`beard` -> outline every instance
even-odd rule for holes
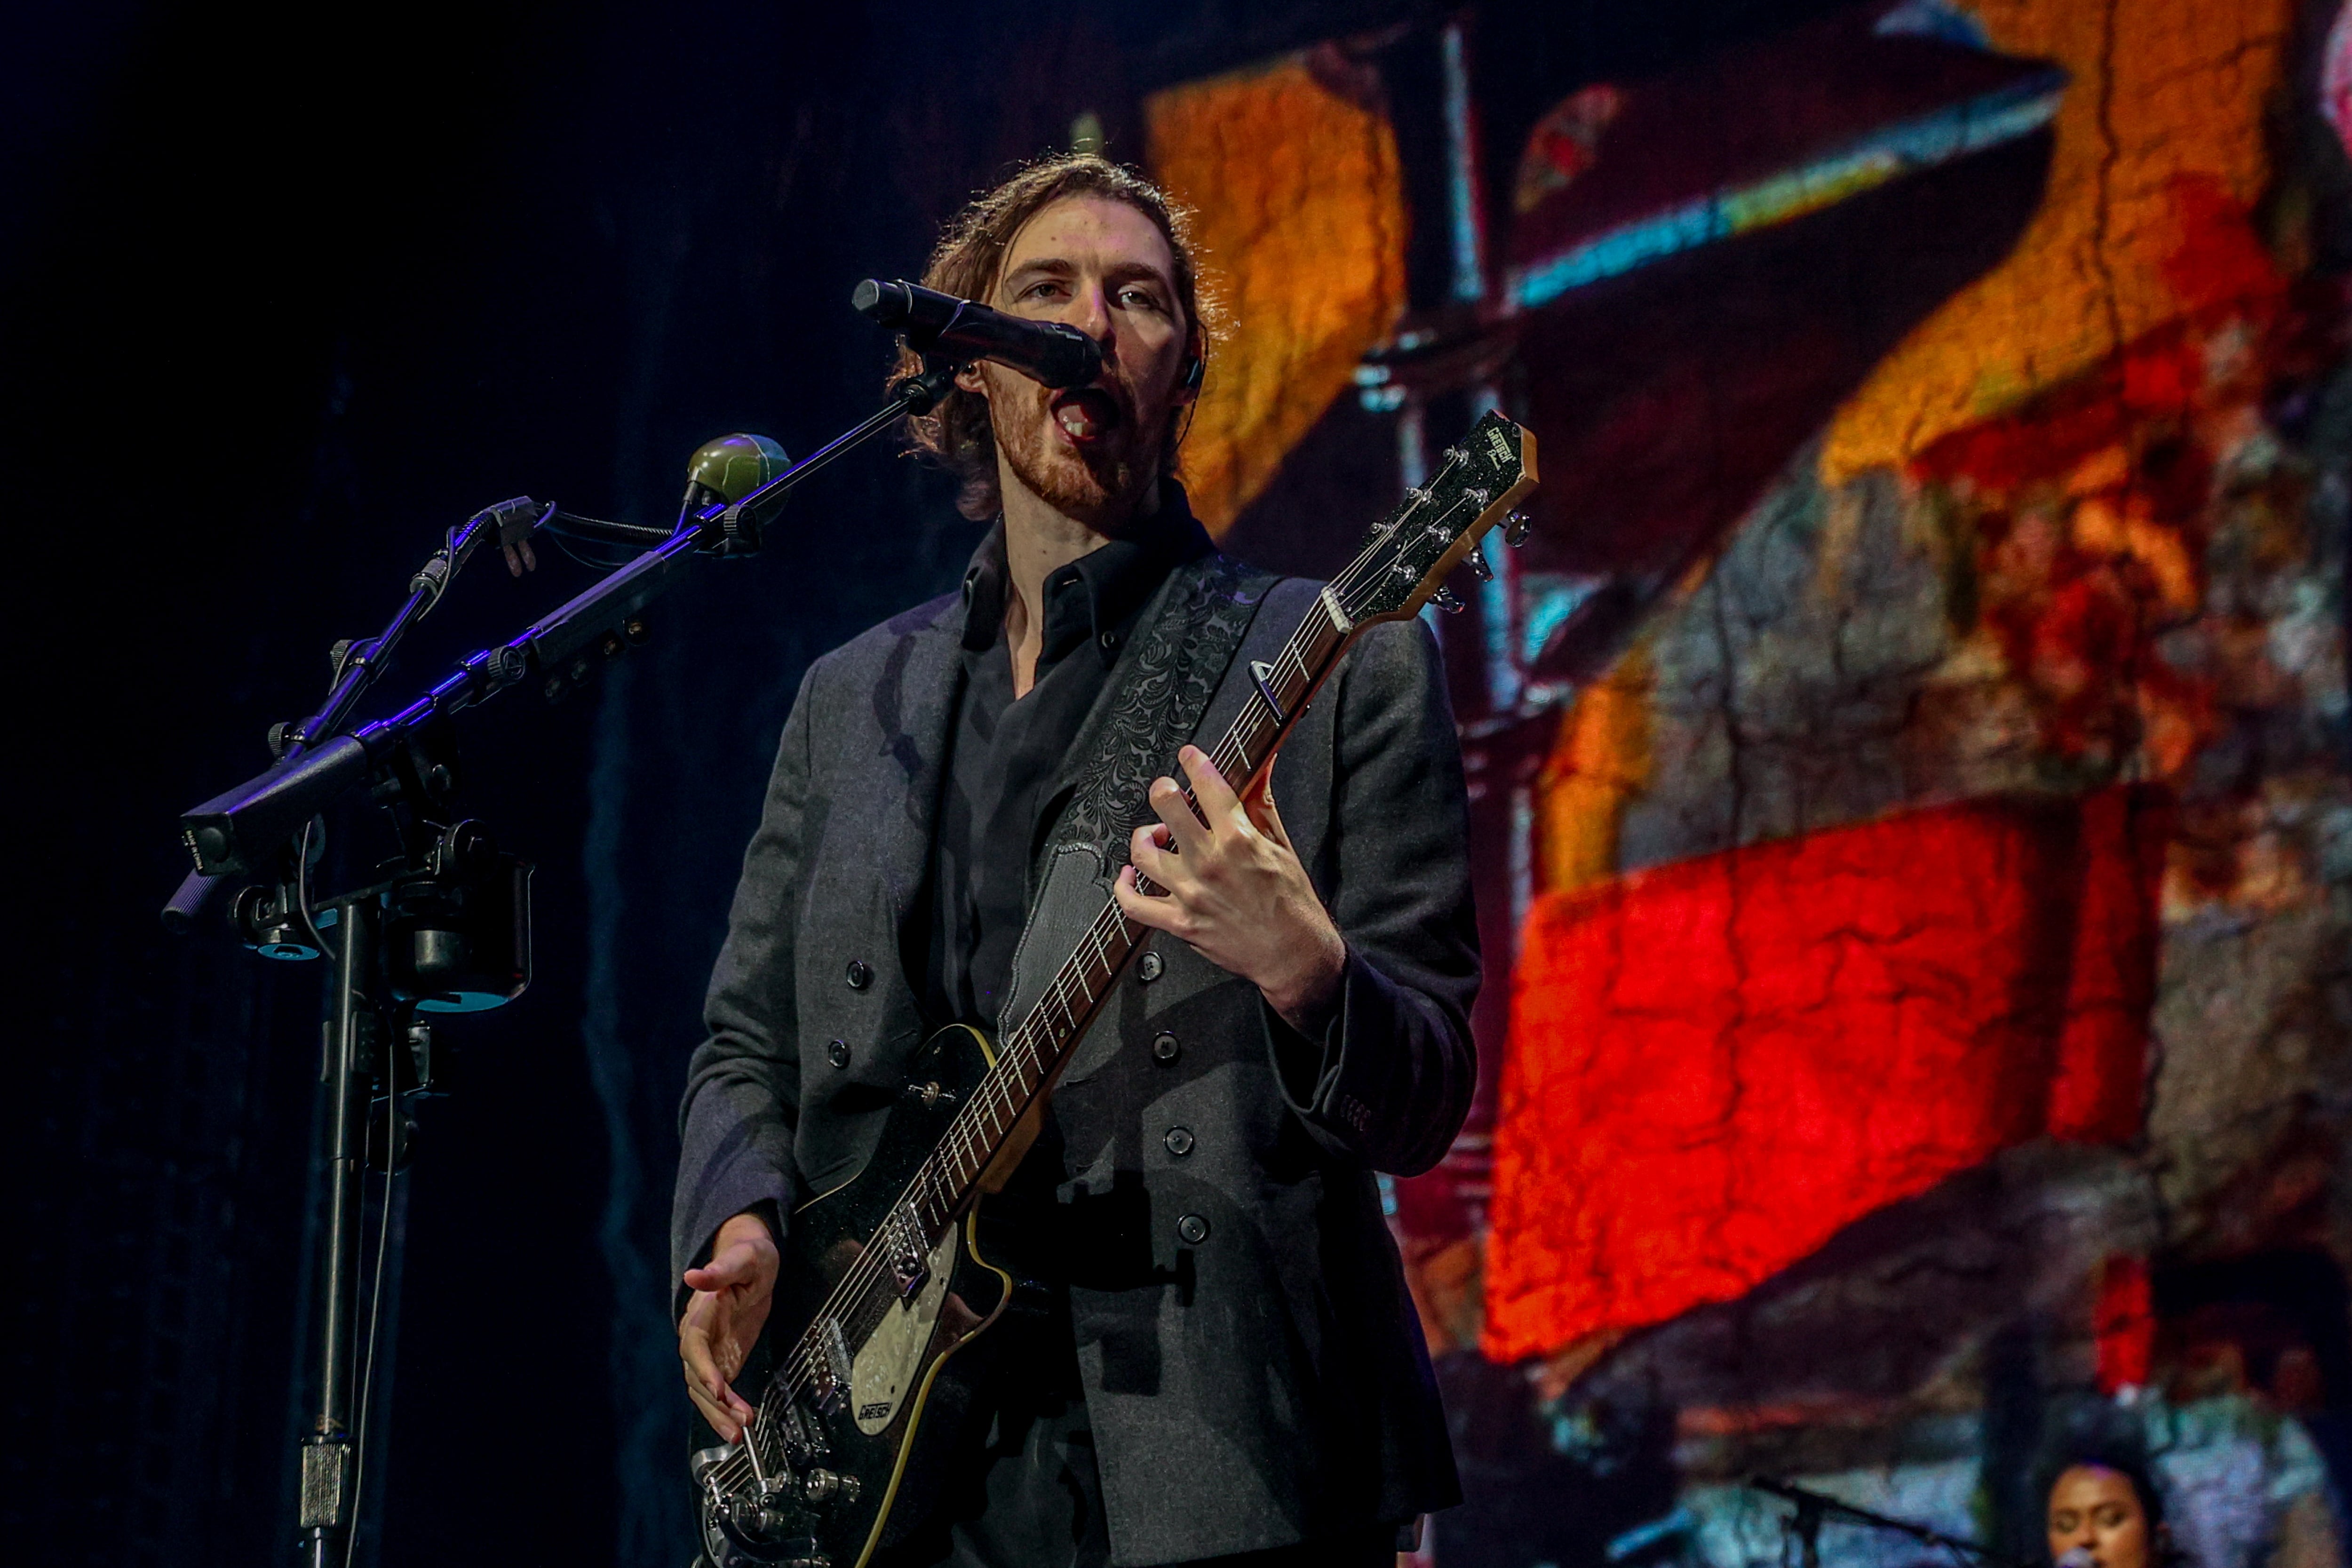
[[[1025,398],[1018,418],[992,421],[992,434],[1004,465],[1023,486],[1058,512],[1098,529],[1128,521],[1159,475],[1160,442],[1150,442],[1149,451],[1137,453],[1132,425],[1119,434],[1127,437],[1091,447],[1074,447],[1055,438],[1045,395],[1041,390],[1034,403]]]

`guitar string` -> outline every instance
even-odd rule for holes
[[[1213,758],[1223,773],[1231,774],[1247,756],[1249,737],[1263,731],[1249,710],[1268,706],[1254,692],[1254,700],[1219,744]],[[1402,509],[1391,526],[1375,538],[1350,565],[1334,579],[1335,588],[1352,593],[1362,569],[1419,507],[1433,498],[1423,489]],[[1048,1001],[1062,1007],[1066,1020],[1075,1024],[1079,1009],[1072,1005],[1066,988],[1074,978],[1084,992],[1087,1005],[1091,1005],[1096,998],[1083,975],[1073,976],[1066,964],[1040,1005]],[[1276,668],[1286,663],[1297,670],[1302,685],[1309,680],[1302,641],[1309,636],[1311,622],[1293,634],[1279,655]],[[1026,1108],[1010,1100],[1010,1080],[1003,1075],[992,1075],[980,1090],[995,1102],[988,1109],[1013,1115]],[[1102,928],[1104,921],[1116,915],[1116,903],[1107,906],[1085,938],[1105,963],[1107,980],[1115,972],[1100,944],[1109,932]],[[1459,451],[1448,452],[1441,474],[1462,460]],[[1277,707],[1266,715],[1278,722],[1286,716]],[[1449,500],[1442,510],[1448,514],[1462,503]],[[968,1122],[956,1131],[967,1135],[975,1129]],[[1034,1047],[1034,1041],[1016,1038],[1013,1044]],[[1299,706],[1295,697],[1290,706]]]
[[[1308,681],[1302,636],[1293,636],[1276,663],[1288,668],[1277,680],[1282,696],[1290,700],[1271,708],[1255,692],[1243,720],[1216,748],[1222,772],[1231,775],[1252,749],[1250,738],[1264,735],[1268,721],[1279,721],[1283,707],[1295,710],[1300,706],[1288,672],[1295,672],[1298,686]],[[1089,951],[1102,967],[1106,982],[1115,978],[1119,964],[1111,961],[1105,945],[1114,931],[1123,938],[1129,935],[1116,905],[1107,905],[1082,940],[1076,958],[1083,964]],[[998,1075],[987,1084],[988,1100],[982,1108],[989,1123],[985,1136],[995,1137],[1025,1109],[1013,1100],[1012,1075]],[[1084,1003],[1074,1002],[1068,991],[1073,976],[1066,972],[1057,975],[1047,1002],[1062,1009],[1065,1028],[1071,1033],[1097,996],[1089,973],[1075,977]],[[1045,1070],[1034,1026],[1022,1030],[1009,1044],[1014,1068],[1041,1079]],[[942,1182],[936,1166],[916,1183],[919,1205],[926,1198],[942,1209],[950,1208],[946,1190],[956,1183]],[[948,1142],[975,1169],[982,1162],[971,1142],[976,1125],[960,1121]],[[803,1384],[814,1375],[818,1348],[803,1344],[788,1384]],[[881,1270],[879,1261],[851,1286],[852,1299],[867,1297]],[[861,1320],[872,1305],[871,1300],[854,1300],[850,1316]],[[1024,1022],[1051,1022],[1049,1014]]]
[[[1037,1089],[1024,1084],[1017,1104],[1006,1066],[1024,1056],[1041,1084],[1048,1069],[1038,1036],[1052,1034],[1049,1003],[1063,1009],[1066,1047],[1081,1031],[1081,1025],[1108,994],[1111,984],[1140,942],[1133,936],[1116,900],[1105,905],[1080,940],[1104,966],[1104,988],[1097,994],[1083,975],[1076,978],[1085,1003],[1074,1008],[1065,988],[1073,980],[1067,962],[1057,971],[1045,993],[1007,1037],[1006,1051],[947,1130],[940,1147],[953,1142],[973,1171],[952,1178],[952,1187],[965,1190],[986,1170],[972,1136],[979,1128],[974,1110],[984,1107],[992,1127],[980,1142],[1000,1142],[1026,1110]],[[775,1423],[770,1407],[795,1400],[814,1381],[825,1347],[810,1343],[817,1325],[829,1320],[837,1326],[861,1319],[871,1306],[873,1287],[882,1281],[886,1249],[872,1243],[909,1211],[928,1229],[920,1200],[932,1196],[948,1218],[963,1196],[942,1179],[935,1152],[918,1171],[857,1260],[828,1296],[824,1310],[797,1340],[782,1374],[772,1379],[746,1430],[745,1438],[757,1445]],[[1287,731],[1305,705],[1288,692],[1289,679],[1266,682],[1289,700],[1276,705],[1255,690],[1211,754],[1212,763],[1231,784],[1233,773],[1246,760],[1254,770],[1265,759],[1250,759],[1251,740],[1266,732],[1255,715],[1262,709],[1276,731]],[[1328,583],[1333,595],[1343,599],[1365,585],[1361,574],[1433,496],[1429,486],[1464,459],[1459,448],[1448,451],[1437,475],[1413,491],[1358,556]],[[1304,685],[1311,684],[1304,644],[1315,624],[1308,620],[1288,637],[1270,670],[1278,677],[1286,663]],[[1118,961],[1113,963],[1104,943],[1114,931],[1129,943]],[[740,1451],[716,1469],[751,1468]],[[1439,524],[1465,502],[1449,500],[1432,521]],[[1008,1119],[1002,1130],[992,1125],[999,1112]],[[1189,784],[1182,793],[1198,808]]]
[[[1087,1005],[1074,1006],[1066,990],[1069,975],[1057,973],[1054,984],[1008,1039],[1006,1055],[1018,1067],[1042,1079],[1046,1068],[1038,1037],[1041,1024],[1049,1037],[1052,1032],[1048,1004],[1062,1007],[1066,1028],[1074,1035],[1083,1014],[1099,999],[1087,980],[1078,981]],[[804,1333],[786,1368],[787,1376],[772,1383],[751,1426],[751,1437],[764,1451],[775,1419],[771,1407],[797,1398],[815,1378],[824,1347],[810,1344]],[[861,1320],[871,1307],[872,1286],[880,1283],[885,1248],[869,1246],[843,1284],[851,1300],[839,1303],[848,1310],[825,1313],[836,1321]],[[1121,910],[1113,903],[1105,905],[1081,940],[1081,952],[1090,949],[1104,968],[1103,995],[1137,943],[1130,942],[1118,963],[1111,963],[1105,943],[1115,931],[1122,938],[1132,937]],[[1007,1128],[1019,1118],[1011,1093],[1011,1079],[999,1070],[984,1082],[982,1092],[988,1095],[989,1136],[1001,1137],[1003,1130],[992,1124],[1001,1118]],[[974,1178],[958,1176],[955,1184],[975,1178],[982,1162],[970,1136],[976,1129],[960,1114],[942,1143],[953,1142],[974,1171]],[[945,1209],[949,1184],[929,1161],[909,1187],[919,1197],[934,1196]],[[1265,709],[1262,699],[1253,693],[1235,731],[1228,731],[1228,742],[1237,738],[1237,731],[1261,727],[1250,708]],[[906,1205],[902,1197],[886,1226],[896,1222]],[[1305,673],[1295,646],[1285,653]],[[1269,710],[1265,717],[1271,721],[1278,716]],[[1230,748],[1221,742],[1220,753]]]
[[[1007,1040],[1007,1056],[1013,1068],[1043,1080],[1046,1068],[1039,1035],[1054,1033],[1048,1005],[1061,1007],[1065,1028],[1071,1034],[1099,998],[1087,976],[1077,981],[1084,1005],[1075,1005],[1067,991],[1071,977],[1066,969]],[[785,1368],[786,1375],[772,1383],[751,1426],[751,1438],[764,1452],[774,1421],[773,1406],[797,1397],[816,1377],[824,1349],[803,1333]],[[972,1136],[979,1130],[964,1112],[952,1123],[941,1144],[952,1146],[974,1173],[947,1180],[930,1161],[909,1185],[919,1205],[928,1197],[943,1210],[953,1208],[948,1192],[976,1176],[982,1163]],[[1081,940],[1080,960],[1088,950],[1104,970],[1103,994],[1137,944],[1116,902],[1105,905]],[[872,1308],[872,1287],[879,1283],[887,1249],[870,1246],[834,1293],[827,1313],[835,1322],[861,1321]],[[982,1110],[991,1124],[986,1138],[1000,1138],[1024,1109],[1013,1102],[1011,1075],[998,1070],[983,1082]],[[1234,751],[1246,752],[1248,736],[1281,716],[1253,691],[1240,720],[1217,748],[1225,772],[1232,772]],[[1282,657],[1306,679],[1303,652],[1295,636]],[[1124,941],[1119,962],[1111,961],[1106,944],[1115,933]],[[886,1225],[895,1224],[908,1206],[902,1196]]]
[[[1074,1034],[1083,1016],[1099,999],[1088,974],[1071,975],[1066,965],[1006,1044],[1014,1067],[1042,1079],[1045,1070],[1035,1024],[1051,1024],[1048,1006],[1060,1007],[1064,1032]],[[1284,716],[1253,691],[1239,721],[1218,744],[1214,759],[1228,775],[1248,753],[1250,738]],[[977,1095],[989,1125],[982,1139],[1000,1138],[1027,1108],[1014,1100],[1013,1076],[998,1071],[985,1080]],[[1079,963],[1089,950],[1104,970],[1104,994],[1129,952],[1123,952],[1118,963],[1111,960],[1105,945],[1113,934],[1131,937],[1116,902],[1107,904],[1080,940]],[[961,1152],[964,1163],[979,1167],[982,1161],[972,1142],[979,1126],[960,1115],[941,1142]],[[926,1167],[909,1186],[919,1198],[933,1198],[943,1210],[954,1207],[937,1168]],[[1311,622],[1287,641],[1276,662],[1296,670],[1301,685],[1308,679],[1300,638],[1313,628]],[[880,1279],[882,1249],[869,1247],[866,1255],[876,1259],[872,1267],[856,1271],[866,1278],[844,1281],[853,1298],[862,1297]],[[803,1344],[791,1370],[813,1378],[823,1347]],[[848,1316],[862,1317],[870,1301],[856,1300]],[[1068,991],[1075,980],[1082,999],[1075,1002]],[[1034,1092],[1024,1083],[1021,1091],[1024,1097]],[[959,1171],[954,1185],[969,1179]],[[1295,710],[1299,705],[1295,698],[1286,706]],[[1281,681],[1286,696],[1291,681]]]
[[[1046,1008],[1059,1006],[1066,1029],[1071,1031],[1097,999],[1090,973],[1074,977],[1066,969],[1056,976],[1045,997],[1006,1044],[1015,1068],[1042,1078],[1045,1065],[1039,1049],[1036,1024],[1051,1022]],[[1113,902],[1106,905],[1080,940],[1079,961],[1089,952],[1102,967],[1105,983],[1114,978],[1128,954],[1114,963],[1106,945],[1114,933],[1129,938],[1123,916]],[[983,1137],[998,1137],[1025,1109],[1013,1099],[1013,1076],[998,1073],[984,1081],[979,1095],[986,1097],[981,1108],[990,1124]],[[978,1167],[982,1161],[972,1137],[979,1126],[960,1116],[941,1142],[960,1152],[963,1163]],[[1245,752],[1248,732],[1265,728],[1255,712],[1247,712],[1217,749],[1225,772],[1232,770],[1236,744]],[[940,1173],[934,1168],[919,1173],[911,1190],[948,1209],[950,1183],[940,1180]],[[863,1296],[871,1283],[880,1283],[880,1248],[869,1248],[866,1256],[877,1258],[872,1268],[857,1271],[868,1278],[850,1282],[852,1297]],[[1282,659],[1306,679],[1302,648],[1296,637],[1283,649]],[[803,1346],[793,1370],[813,1374],[822,1347]],[[1253,692],[1249,708],[1265,710],[1263,699]],[[1084,1002],[1069,995],[1074,978]],[[1264,719],[1274,720],[1278,714],[1266,709]]]
[[[1058,973],[1052,987],[1008,1043],[1012,1071],[992,1074],[982,1109],[988,1140],[1000,1138],[1024,1110],[1013,1095],[1013,1072],[1025,1071],[1041,1084],[1048,1069],[1041,1047],[1055,1033],[1049,1007],[1062,1009],[1062,1030],[1072,1038],[1137,944],[1115,902],[1105,907],[1087,932],[1075,960],[1083,965],[1087,951],[1102,967],[1106,984],[1098,994],[1088,973]],[[950,1176],[930,1162],[909,1188],[915,1202],[895,1205],[888,1225],[903,1225],[909,1214],[928,1227],[928,1206],[950,1214],[950,1192],[967,1184],[984,1165],[972,1139],[981,1132],[976,1121],[959,1116],[951,1144],[971,1168]],[[804,1333],[784,1377],[772,1384],[748,1430],[751,1446],[759,1452],[771,1449],[780,1405],[785,1411],[815,1379],[821,1349]],[[1287,676],[1270,683],[1286,700],[1270,706],[1253,693],[1240,721],[1216,750],[1221,772],[1230,777],[1253,749],[1249,740],[1265,735],[1268,721],[1282,728],[1286,708],[1294,713],[1303,706]],[[845,1321],[864,1339],[887,1251],[871,1247],[835,1295],[845,1298],[829,1316],[837,1327]],[[1300,641],[1294,637],[1276,662],[1294,669],[1302,686],[1309,679]],[[744,1468],[759,1471],[749,1457],[738,1456],[741,1462],[725,1467],[728,1485],[740,1485]],[[1114,932],[1123,939],[1119,962],[1112,962],[1105,944]],[[1082,1001],[1075,1005],[1067,988],[1075,977]],[[1030,1083],[1022,1084],[1023,1099],[1034,1098]]]
[[[1018,1068],[1022,1057],[1041,1082],[1046,1069],[1037,1037],[1041,1024],[1049,1037],[1052,1032],[1048,1004],[1061,1007],[1067,1034],[1074,1037],[1082,1020],[1101,1000],[1083,973],[1076,977],[1084,1006],[1073,1006],[1066,987],[1073,978],[1066,963],[1008,1041],[1007,1061]],[[1265,732],[1257,710],[1280,731],[1304,706],[1288,689],[1292,682],[1286,677],[1266,683],[1290,700],[1270,704],[1263,693],[1252,692],[1242,712],[1211,755],[1213,762],[1228,780],[1242,762],[1249,760],[1250,740]],[[929,1196],[946,1212],[956,1206],[948,1200],[949,1188],[975,1181],[982,1166],[971,1136],[978,1129],[970,1106],[950,1123],[950,1135],[964,1161],[976,1168],[970,1177],[959,1172],[951,1183],[943,1182],[935,1160],[927,1160],[908,1190],[917,1200],[914,1217],[922,1221],[921,1200]],[[819,1349],[803,1333],[786,1377],[773,1381],[746,1433],[754,1446],[762,1448],[773,1421],[772,1406],[798,1397],[814,1379]],[[818,1321],[862,1319],[872,1305],[872,1287],[880,1281],[883,1248],[868,1246],[859,1261],[831,1295],[827,1304],[850,1310],[822,1313]],[[975,1097],[992,1124],[985,1138],[999,1140],[1027,1107],[1014,1102],[1011,1073],[993,1068]],[[1082,939],[1082,948],[1091,948],[1105,970],[1104,994],[1137,943],[1130,941],[1118,963],[1112,963],[1103,943],[1115,930],[1121,938],[1132,938],[1116,901],[1105,906]],[[1382,544],[1391,540],[1429,496],[1423,489],[1356,562],[1332,580],[1334,595],[1353,593],[1361,571]],[[1279,675],[1286,663],[1305,684],[1309,680],[1302,642],[1313,625],[1307,622],[1287,640],[1271,670]],[[885,1226],[899,1223],[908,1209],[904,1194]],[[1034,1089],[1024,1084],[1022,1099],[1034,1099]],[[1002,1129],[992,1124],[1000,1114],[1008,1120]],[[1459,502],[1448,502],[1444,510],[1450,513]],[[1073,958],[1083,963],[1083,950]],[[1456,455],[1449,454],[1448,468]]]
[[[1074,1038],[1083,1019],[1101,1000],[1082,974],[1076,978],[1085,1005],[1075,1008],[1065,988],[1073,977],[1066,963],[1055,975],[1048,991],[1008,1038],[1007,1060],[1025,1057],[1041,1083],[1046,1068],[1037,1037],[1040,1025],[1051,1035],[1048,1003],[1061,1007],[1068,1035]],[[1228,780],[1250,752],[1250,739],[1265,731],[1255,710],[1263,709],[1276,730],[1286,729],[1304,704],[1288,691],[1291,682],[1284,678],[1278,684],[1286,704],[1269,704],[1262,693],[1251,692],[1243,710],[1212,754],[1213,762]],[[790,1375],[772,1380],[746,1433],[755,1446],[764,1448],[765,1429],[772,1426],[772,1406],[797,1398],[814,1379],[819,1347],[808,1343],[816,1324],[801,1336],[787,1371]],[[827,1300],[828,1310],[816,1321],[862,1319],[872,1305],[872,1287],[880,1281],[882,1249],[870,1245]],[[1027,1109],[1013,1100],[1011,1074],[993,1068],[973,1100],[984,1106],[992,1124],[986,1139],[1000,1139]],[[1112,963],[1103,944],[1114,930],[1121,938],[1132,938],[1116,901],[1105,906],[1081,941],[1105,967],[1104,996],[1137,942],[1131,941],[1118,963]],[[1384,543],[1391,542],[1431,495],[1422,489],[1356,561],[1331,581],[1334,594],[1341,596],[1360,587],[1360,574]],[[923,1220],[919,1202],[928,1195],[950,1215],[956,1204],[949,1200],[950,1183],[942,1181],[935,1158],[927,1160],[884,1226],[898,1223],[908,1211],[907,1196],[913,1195],[918,1203],[913,1217]],[[983,1167],[971,1138],[978,1128],[968,1105],[948,1130],[964,1161],[975,1166],[971,1177],[958,1173],[951,1184],[960,1188],[975,1180]],[[1272,669],[1278,673],[1286,663],[1297,671],[1302,684],[1309,680],[1302,642],[1313,624],[1306,623],[1286,642]],[[992,1125],[999,1113],[1009,1119],[1004,1128]],[[1034,1099],[1034,1089],[1024,1084],[1023,1100]],[[1449,452],[1444,468],[1450,468],[1460,456]],[[1447,502],[1440,517],[1454,510],[1460,502]]]

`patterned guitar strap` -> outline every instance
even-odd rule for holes
[[[1076,781],[1066,805],[1032,869],[1030,915],[1014,954],[1010,998],[998,1021],[1003,1030],[1023,1016],[1098,914],[1134,828],[1154,818],[1145,794],[1153,778],[1177,773],[1176,753],[1195,732],[1267,593],[1280,579],[1213,552],[1171,572],[1148,616],[1149,631],[1131,641],[1127,655],[1114,669],[1111,694],[1095,705],[1068,752],[1083,764],[1061,776]],[[1090,1041],[1072,1070],[1085,1069],[1096,1044]]]

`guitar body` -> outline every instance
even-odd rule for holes
[[[703,1451],[695,1458],[704,1555],[715,1568],[863,1568],[877,1544],[916,1447],[928,1435],[921,1425],[925,1404],[949,1356],[995,1320],[1010,1291],[1010,1278],[981,1258],[973,1244],[973,1217],[968,1213],[923,1253],[922,1279],[910,1290],[888,1290],[877,1321],[844,1323],[837,1347],[849,1370],[830,1398],[812,1389],[791,1394],[782,1357],[761,1407],[761,1458],[748,1486],[713,1487],[713,1476],[742,1475],[750,1456],[741,1442]],[[889,1114],[872,1159],[855,1179],[796,1209],[784,1239],[769,1336],[775,1346],[824,1318],[839,1283],[878,1241],[908,1187],[993,1062],[985,1037],[955,1025],[932,1036],[917,1053],[907,1093]]]

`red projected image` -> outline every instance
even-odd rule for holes
[[[1230,537],[1244,549],[1300,549],[1317,501],[1369,479],[1339,455],[1374,437],[1396,443],[1398,483],[1467,406],[1516,409],[1544,443],[1535,536],[1442,632],[1465,729],[1489,981],[1480,1011],[1484,1094],[1439,1171],[1393,1184],[1394,1225],[1465,1448],[1466,1507],[1435,1521],[1432,1562],[1752,1561],[1781,1549],[1780,1515],[1738,1483],[1773,1469],[1958,1537],[2039,1550],[2033,1467],[2091,1405],[2162,1452],[2152,1474],[2180,1493],[2176,1535],[2235,1563],[2262,1537],[2333,1555],[2312,1524],[2346,1379],[2294,1346],[2232,1383],[2228,1353],[2182,1347],[2164,1281],[2283,1245],[2352,1264],[2352,1243],[2320,1199],[2343,1170],[2338,1088],[2352,1068],[2341,886],[2352,868],[2343,627],[2347,458],[2337,201],[2346,26],[2264,5],[2115,11],[2070,0],[1852,8],[1719,47],[1667,70],[1534,91],[1491,16],[1417,59],[1396,40],[1356,40],[1298,79],[1339,83],[1334,57],[1373,70],[1331,101],[1387,117],[1409,218],[1400,300],[1350,292],[1381,325],[1348,398],[1268,460],[1261,445],[1204,450],[1205,471],[1269,474],[1240,495]],[[1162,126],[1271,112],[1269,77],[1182,89]],[[1206,140],[1181,154],[1204,208],[1281,233],[1272,192],[1221,210]],[[1287,269],[1301,300],[1338,300],[1344,270]],[[2217,1500],[2223,1473],[2270,1490],[2253,1512]],[[1378,163],[1339,163],[1369,184],[1352,211],[1381,213]],[[1868,1546],[1830,1531],[1824,1556]]]

